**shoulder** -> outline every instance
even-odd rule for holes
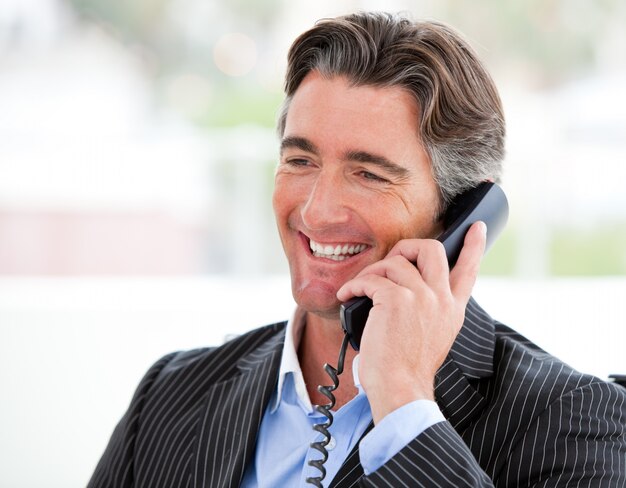
[[[252,362],[273,361],[281,354],[284,337],[285,323],[278,323],[256,329],[233,339],[218,347],[197,349],[171,353],[156,361],[147,372],[138,387],[127,411],[116,428],[89,485],[94,487],[107,486],[130,486],[132,477],[153,476],[155,465],[168,468],[184,465],[183,459],[190,459],[193,445],[190,440],[197,434],[197,426],[207,392],[221,381],[228,381]],[[166,483],[172,487],[178,484]],[[174,444],[178,448],[170,449]]]
[[[491,427],[484,427],[495,443],[479,454],[492,473],[499,472],[505,486],[518,484],[520,475],[519,466],[537,466],[537,472],[546,467],[551,467],[544,475],[558,477],[559,473],[568,473],[572,480],[602,478],[623,479],[624,474],[617,467],[626,447],[626,389],[575,369],[546,352],[518,333],[501,324],[496,324],[496,348],[494,358],[494,378],[489,389],[483,390],[490,398],[491,407],[485,417]],[[503,453],[508,460],[505,464]]]
[[[240,375],[242,370],[248,367],[249,363],[257,364],[268,359],[273,364],[278,364],[284,340],[285,323],[277,323],[253,330],[230,340],[217,347],[202,348],[172,353],[162,358],[154,364],[146,374],[137,390],[131,406],[140,416],[140,422],[144,424],[157,422],[163,418],[181,418],[192,415],[203,402],[207,392],[216,385],[230,380]]]
[[[200,401],[206,390],[216,383],[227,380],[239,373],[242,364],[249,358],[281,355],[286,322],[280,322],[258,328],[231,339],[218,347],[206,347],[170,353],[157,360],[148,370],[141,381],[136,391],[131,405],[143,410],[175,398],[185,397],[191,404]]]
[[[499,380],[509,384],[514,388],[542,392],[548,400],[552,400],[568,392],[596,384],[601,385],[608,383],[591,375],[580,372],[544,350],[514,330],[496,321],[495,326],[495,346],[494,357],[495,375]]]
[[[178,381],[186,377],[202,377],[209,381],[217,375],[223,376],[235,370],[239,361],[244,360],[247,356],[270,351],[280,350],[284,341],[284,333],[287,322],[279,322],[254,329],[241,335],[231,338],[220,346],[214,347],[206,347],[171,353],[160,359],[155,365],[159,369],[155,382],[172,381]]]
[[[496,323],[496,336],[494,358],[494,376],[482,393],[489,397],[493,409],[498,411],[498,417],[505,417],[510,425],[540,425],[543,419],[548,419],[548,423],[560,417],[563,425],[571,426],[575,422],[589,422],[595,419],[600,419],[613,425],[618,431],[623,432],[626,421],[626,389],[591,375],[579,371],[548,353],[518,333],[500,323]]]
[[[533,466],[539,458],[532,458],[539,452],[546,463],[564,468],[570,464],[572,472],[587,464],[575,456],[560,457],[563,452],[594,449],[598,449],[615,458],[623,452],[626,429],[626,389],[578,371],[547,352],[517,332],[494,320],[493,375],[472,382],[484,402],[484,407],[467,428],[460,433],[479,463],[492,479],[498,478],[500,472],[508,481],[504,486],[518,486],[518,474],[513,467]],[[544,450],[549,445],[552,449]]]

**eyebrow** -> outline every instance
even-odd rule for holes
[[[349,151],[346,155],[347,160],[355,161],[365,163],[372,164],[382,169],[386,172],[394,176],[401,178],[406,178],[411,173],[408,169],[390,160],[383,156],[377,155],[364,151]]]
[[[281,155],[285,149],[293,148],[298,149],[317,155],[319,154],[319,150],[312,142],[305,138],[296,136],[289,136],[282,139],[280,149]]]
[[[410,171],[406,168],[394,162],[383,156],[370,153],[366,151],[352,150],[348,150],[342,159],[375,165],[391,175],[401,178],[405,178],[410,175]],[[319,154],[319,150],[316,145],[306,138],[297,136],[286,136],[281,142],[280,151],[282,155],[284,150],[292,148],[297,149],[317,155]]]

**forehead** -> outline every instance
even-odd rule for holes
[[[327,117],[340,113],[345,117],[353,115],[366,116],[366,120],[372,118],[371,122],[378,120],[373,118],[378,115],[392,114],[406,121],[410,121],[412,128],[418,129],[419,111],[416,100],[408,90],[397,86],[384,86],[362,85],[355,84],[346,77],[338,76],[327,77],[314,70],[305,77],[292,97],[288,114],[292,112],[294,106],[299,109],[308,110],[310,115],[317,113],[324,112]]]
[[[419,110],[416,101],[408,91],[400,87],[381,87],[366,85],[354,85],[345,77],[325,77],[314,71],[307,75],[294,94],[290,103],[285,122],[284,137],[304,137],[314,142],[315,146],[347,150],[364,150],[385,155],[398,161],[414,159],[416,155],[422,157],[424,152],[419,136]]]

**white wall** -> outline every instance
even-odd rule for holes
[[[175,350],[220,343],[227,334],[243,332],[256,326],[286,318],[293,305],[286,275],[267,279],[238,280],[223,278],[163,279],[0,279],[0,486],[15,488],[27,487],[68,488],[84,486],[103,450],[115,424],[124,411],[139,380],[148,367],[163,354]],[[626,373],[626,328],[624,324],[626,313],[626,278],[594,280],[516,281],[483,278],[476,287],[475,296],[489,312],[576,367],[604,377],[610,373]],[[527,308],[520,308],[519,303],[528,303]]]

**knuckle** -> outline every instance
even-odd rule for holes
[[[407,258],[402,255],[396,255],[390,258],[390,264],[393,266],[400,266],[404,265],[408,262],[409,262]]]
[[[429,241],[429,245],[432,252],[437,254],[440,256],[444,256],[446,255],[445,248],[442,242],[436,239],[432,239],[430,240]]]

